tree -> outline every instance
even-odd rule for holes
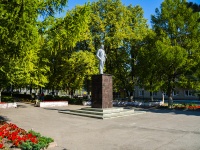
[[[134,87],[137,83],[137,72],[139,68],[137,69],[138,56],[139,50],[143,44],[144,39],[147,35],[148,31],[148,27],[146,21],[143,16],[143,11],[141,7],[139,6],[131,7],[133,6],[128,6],[128,10],[130,11],[130,15],[129,13],[130,19],[129,26],[131,30],[130,35],[125,39],[124,44],[130,56],[130,63],[129,82],[129,86],[128,91],[130,92],[130,96],[133,96],[133,91]]]
[[[159,90],[161,90],[162,84],[163,86],[162,76],[160,72],[159,68],[162,67],[162,63],[160,63],[161,59],[161,56],[156,47],[156,34],[153,30],[149,30],[148,34],[144,39],[141,47],[138,52],[138,56],[137,60],[138,60],[136,67],[137,73],[136,71],[136,75],[138,78],[138,85],[148,91],[150,91],[151,99],[152,101],[153,99],[153,92],[155,92]]]
[[[48,76],[49,80],[49,85],[48,83],[47,87],[52,89],[54,93],[54,89],[58,89],[63,88],[63,85],[65,85],[66,80],[63,80],[63,76],[70,76],[67,71],[62,68],[66,68],[66,65],[70,65],[71,64],[66,64],[66,58],[67,60],[71,58],[73,52],[77,51],[75,48],[77,44],[77,43],[82,41],[87,40],[88,36],[87,37],[88,31],[88,25],[90,18],[90,7],[89,5],[86,5],[82,6],[78,6],[75,8],[67,12],[65,17],[63,18],[53,19],[55,18],[49,19],[50,25],[48,29],[47,27],[46,34],[45,42],[46,47],[45,48],[47,52],[46,54],[46,58],[48,58],[50,68],[50,72]]]
[[[80,51],[76,52],[73,52],[70,58],[68,59],[65,58],[66,62],[66,65],[64,65],[62,72],[66,72],[65,73],[62,79],[63,86],[66,87],[67,90],[71,92],[70,93],[73,97],[75,90],[80,89],[82,88],[85,80],[87,79],[91,80],[91,75],[97,74],[98,72],[96,56],[92,53],[87,51]]]
[[[134,67],[137,56],[137,49],[140,43],[144,37],[146,29],[147,29],[146,21],[143,17],[143,12],[141,7],[137,6],[134,7],[130,6],[123,6],[120,0],[101,0],[92,3],[92,10],[90,28],[94,45],[94,49],[98,49],[102,43],[105,45],[105,49],[107,56],[105,67],[106,68],[105,72],[113,75],[114,81],[114,89],[117,91],[122,89],[126,89],[127,95],[131,96],[133,93],[133,89],[135,84],[134,71],[135,73]]]
[[[49,0],[45,1],[35,0],[20,0],[9,2],[5,0],[0,2],[0,50],[2,55],[1,64],[1,71],[0,75],[1,75],[0,79],[5,79],[8,84],[27,84],[34,83],[38,84],[37,82],[38,78],[36,78],[36,70],[38,62],[38,54],[40,49],[38,40],[39,38],[37,25],[38,21],[38,16],[42,14],[42,15],[46,12],[46,16],[53,15],[57,10],[61,10],[66,4],[67,0],[54,0],[56,1]],[[3,88],[8,85],[3,83],[0,86],[1,92]]]
[[[159,38],[156,43],[156,48],[162,60],[158,62],[163,64],[158,69],[162,76],[162,80],[167,91],[168,98],[169,98],[168,102],[168,106],[171,107],[172,105],[172,93],[175,87],[191,87],[191,81],[188,75],[193,75],[200,71],[193,68],[198,69],[199,61],[199,44],[200,46],[199,39],[199,29],[200,25],[198,21],[199,17],[199,13],[193,13],[193,10],[191,8],[187,8],[186,1],[184,0],[165,0],[161,5],[161,11],[158,9],[156,9],[156,15],[152,17],[153,29],[157,34]]]
[[[187,2],[187,6],[193,9],[193,12],[200,12],[200,5],[197,4],[192,2]]]

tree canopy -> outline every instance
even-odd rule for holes
[[[195,13],[191,8],[188,8],[185,0],[181,1],[182,0],[165,0],[161,5],[161,10],[156,9],[156,15],[152,17],[153,29],[156,33],[159,38],[155,43],[156,49],[158,53],[157,56],[162,58],[159,62],[163,64],[157,68],[159,74],[162,75],[162,81],[164,81],[164,85],[166,89],[169,99],[169,105],[171,105],[172,97],[172,93],[175,88],[180,87],[194,88],[193,83],[198,81],[196,80],[192,80],[191,75],[192,76],[199,72],[198,68],[199,64],[199,57],[200,55],[199,50],[200,46],[199,37],[200,30],[199,29],[200,25],[198,21],[199,17],[199,13]]]
[[[190,88],[196,90],[200,89],[199,82],[200,72],[199,68],[200,56],[200,23],[199,4],[189,3],[185,0],[164,0],[161,5],[160,9],[156,9],[156,15],[152,15],[152,29],[150,29],[143,15],[143,9],[139,6],[124,6],[120,0],[100,0],[80,6],[67,11],[63,18],[55,18],[55,13],[60,12],[67,6],[67,0],[18,0],[10,2],[4,0],[0,2],[0,91],[13,84],[16,87],[22,87],[28,85],[34,87],[45,87],[52,90],[59,89],[69,90],[73,94],[74,90],[79,89],[83,86],[85,80],[90,79],[91,75],[98,73],[97,66],[97,60],[95,55],[101,44],[104,44],[107,57],[105,68],[105,73],[113,75],[115,91],[125,90],[128,96],[133,96],[135,84],[151,92],[161,90],[168,93],[169,101],[169,105],[171,105],[172,97],[172,92],[177,88]],[[44,17],[42,21],[38,18]]]

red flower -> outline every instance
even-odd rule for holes
[[[31,142],[36,144],[38,142],[37,138],[31,138],[30,140]]]
[[[14,143],[15,146],[19,146],[19,141],[16,140]]]
[[[27,133],[25,130],[18,127],[14,124],[10,123],[7,123],[5,122],[0,125],[0,137],[1,139],[6,138],[13,143],[13,146],[17,147],[24,142],[28,141],[32,141],[31,142],[36,144],[37,142],[38,144],[38,140],[36,136],[35,136],[31,133]],[[3,145],[4,144],[0,142],[0,149],[4,147]]]
[[[30,132],[28,135],[27,133],[27,137],[30,138],[34,137]]]
[[[3,143],[0,143],[0,149],[4,147]]]
[[[3,137],[4,135],[2,131],[0,131],[0,137],[4,138]]]

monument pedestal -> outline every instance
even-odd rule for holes
[[[92,78],[92,101],[91,99],[92,104],[92,108],[103,108],[101,109],[108,108],[112,108],[113,106],[113,90],[112,75],[106,74],[101,74],[99,75],[93,75]]]
[[[84,116],[96,118],[105,119],[121,117],[145,113],[140,111],[140,112],[135,113],[134,109],[115,108],[111,108],[113,107],[113,92],[112,75],[104,74],[100,75],[96,75],[92,76],[92,103],[91,108],[89,107],[85,107],[81,109],[77,110],[62,110],[58,112],[63,113],[75,115]]]

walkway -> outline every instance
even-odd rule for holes
[[[0,117],[1,117],[13,123],[26,130],[32,129],[40,133],[45,136],[52,137],[57,143],[59,145],[51,150],[189,150],[200,150],[200,112],[186,111],[174,111],[150,109],[144,114],[120,118],[105,120],[84,117],[58,113],[58,110],[75,109],[81,108],[83,106],[77,106],[71,105],[67,107],[47,108],[43,108],[35,107],[29,104],[19,103],[18,102],[19,108],[0,109]]]

